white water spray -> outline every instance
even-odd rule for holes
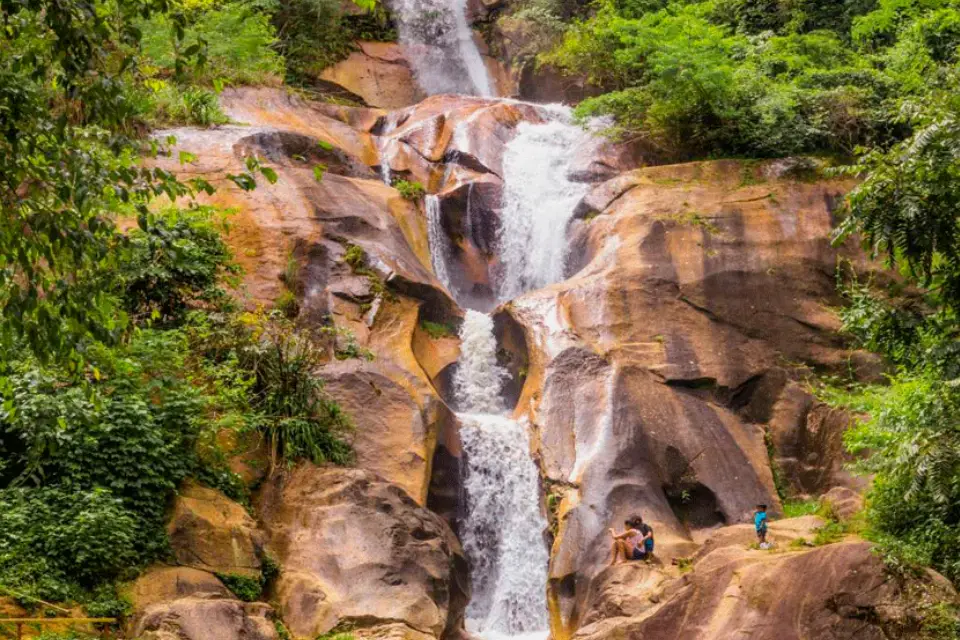
[[[579,148],[590,141],[590,133],[573,123],[570,110],[563,107],[551,107],[552,119],[543,124],[521,123],[517,129],[517,134],[507,145],[503,160],[503,174],[504,186],[502,223],[499,240],[502,269],[497,278],[496,288],[497,298],[502,301],[510,300],[524,293],[562,280],[567,246],[567,226],[579,201],[587,193],[589,185],[571,181],[568,176]]]
[[[548,625],[546,614],[546,575],[549,558],[543,535],[546,525],[540,506],[539,472],[529,453],[530,445],[527,424],[506,417],[500,394],[507,372],[497,365],[497,346],[492,317],[475,311],[468,311],[461,329],[461,356],[454,382],[457,401],[460,409],[461,437],[467,463],[464,479],[466,506],[462,535],[464,549],[470,562],[474,593],[467,610],[468,630],[488,640],[523,637],[546,638]]]
[[[476,95],[486,97],[493,95],[487,71],[466,18],[466,0],[390,0],[391,8],[396,16],[399,40],[412,67],[418,84],[427,95],[448,94]]]

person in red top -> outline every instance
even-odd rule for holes
[[[640,516],[636,517],[625,521],[625,531],[618,534],[611,528],[609,532],[613,539],[611,566],[619,561],[621,557],[625,560],[644,560],[652,556],[654,546],[653,531],[649,525],[645,524]]]

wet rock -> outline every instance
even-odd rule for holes
[[[462,628],[463,613],[469,594],[466,563],[457,540],[442,519],[418,505],[405,491],[368,471],[300,466],[267,482],[257,501],[267,533],[269,546],[283,567],[272,596],[278,603],[285,623],[294,635],[313,637],[328,632],[338,624],[352,623],[365,630],[399,623],[421,634],[433,637]]]
[[[175,558],[180,564],[213,573],[236,574],[259,578],[261,563],[258,552],[261,542],[261,536],[253,519],[242,506],[234,502],[217,490],[206,488],[188,481],[181,489],[175,501],[167,531]]]
[[[824,411],[797,382],[804,370],[785,366],[787,362],[841,371],[850,355],[838,335],[839,322],[828,305],[835,304],[834,269],[839,254],[870,268],[854,248],[831,247],[832,201],[848,184],[744,178],[746,168],[735,162],[712,162],[634,170],[595,187],[580,204],[577,249],[568,262],[568,280],[517,299],[505,309],[524,327],[531,365],[517,408],[535,425],[543,468],[549,481],[575,486],[575,493],[565,499],[551,561],[550,586],[556,608],[554,634],[570,634],[584,615],[590,582],[609,558],[608,526],[621,526],[624,518],[640,513],[656,530],[658,555],[665,560],[690,555],[701,537],[714,527],[748,522],[754,505],[760,501],[779,511],[766,438],[772,436],[773,454],[797,492],[843,484],[841,436],[847,424]]]

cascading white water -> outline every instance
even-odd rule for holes
[[[507,144],[503,159],[503,204],[499,243],[502,268],[496,279],[496,294],[499,301],[508,301],[524,293],[562,280],[566,254],[566,238],[567,226],[579,201],[587,192],[589,185],[572,181],[568,177],[579,148],[589,142],[591,134],[573,123],[571,111],[564,107],[550,107],[551,119],[541,125],[525,122],[518,126],[516,136]]]
[[[412,67],[418,84],[429,95],[448,93],[488,97],[493,95],[489,77],[481,55],[473,38],[473,33],[466,20],[466,0],[390,0],[390,6],[396,18],[399,40]]]
[[[454,383],[461,427],[461,438],[467,461],[464,479],[466,507],[462,525],[462,542],[471,566],[473,596],[467,610],[468,630],[488,640],[507,638],[545,638],[547,634],[546,591],[548,552],[543,538],[546,522],[540,507],[539,472],[529,453],[530,446],[527,424],[506,417],[500,393],[507,372],[497,365],[497,345],[491,316],[474,311],[468,311],[461,329],[461,355]]]

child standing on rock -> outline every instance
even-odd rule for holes
[[[769,546],[766,540],[767,532],[767,515],[766,511],[767,507],[765,504],[758,504],[754,516],[754,520],[757,537],[759,542],[760,548],[765,549]]]

